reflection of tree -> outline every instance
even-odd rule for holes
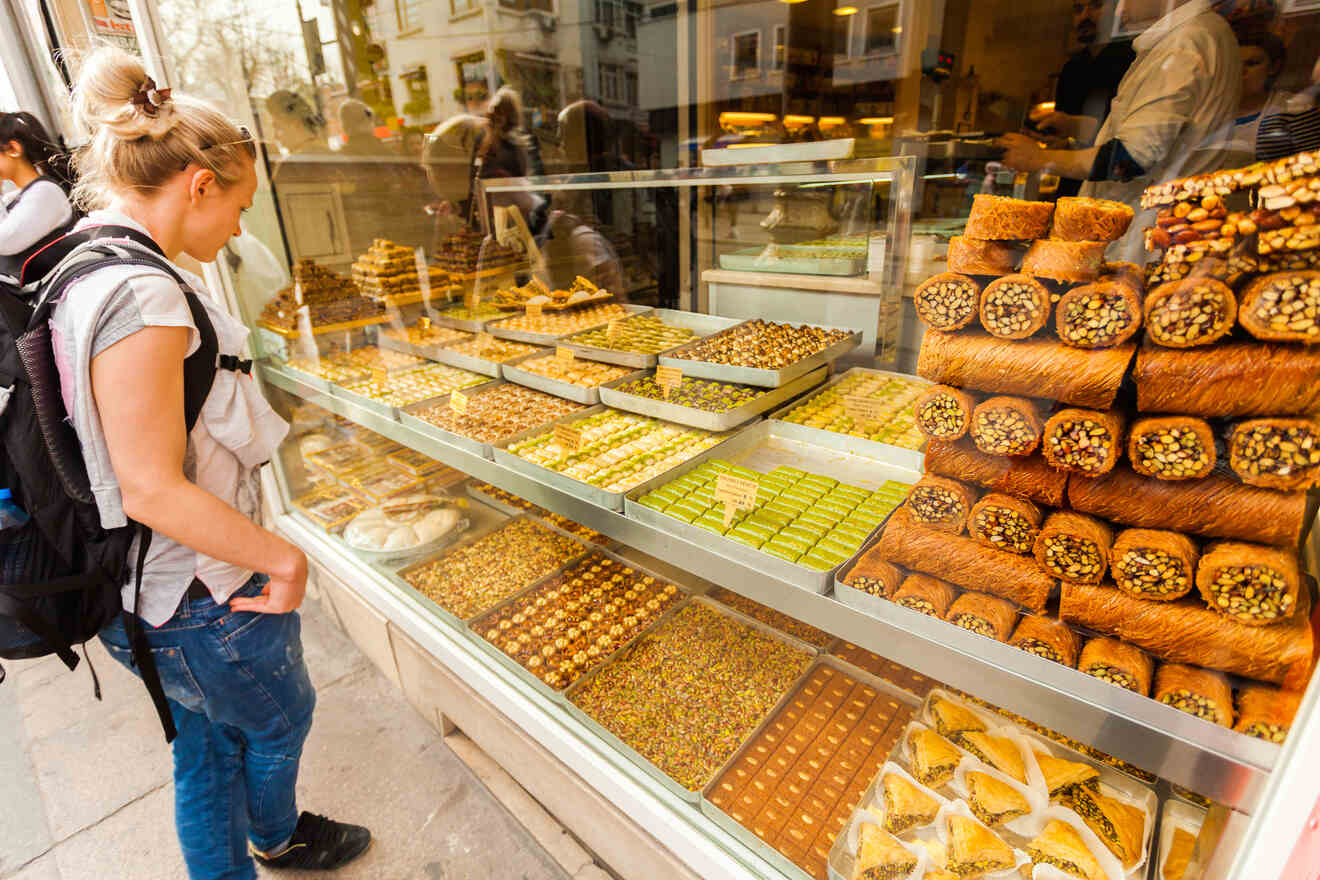
[[[281,10],[291,26],[281,27],[284,22],[276,19],[275,7],[260,0],[167,0],[159,6],[165,33],[172,35],[165,51],[172,56],[178,87],[184,92],[211,97],[229,108],[248,107],[248,95],[265,95],[278,88],[292,88],[308,79],[301,38],[296,29],[296,16],[288,9]]]

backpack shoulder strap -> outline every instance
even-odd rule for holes
[[[70,232],[58,237],[29,256],[24,263],[18,277],[20,286],[25,287],[45,277],[57,268],[75,251],[91,242],[113,239],[128,240],[157,255],[164,261],[165,257],[157,244],[149,237],[130,227],[111,225],[100,225]]]

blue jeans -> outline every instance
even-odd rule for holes
[[[178,731],[173,747],[176,828],[191,880],[253,880],[256,875],[247,842],[265,852],[281,845],[293,835],[298,816],[295,789],[303,745],[311,725],[316,696],[303,661],[299,614],[272,615],[235,612],[208,599],[190,600],[185,596],[173,618],[158,628],[144,627]],[[99,634],[113,658],[132,669],[127,636],[118,620]],[[257,574],[234,595],[255,596],[262,590],[268,578]]]

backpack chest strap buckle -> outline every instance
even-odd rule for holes
[[[237,356],[225,354],[221,354],[217,356],[217,367],[223,370],[250,375],[253,364],[253,361],[249,359],[241,359]]]

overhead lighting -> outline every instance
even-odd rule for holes
[[[861,118],[857,120],[860,124],[867,125],[874,125],[891,124],[895,121],[893,116],[888,116],[884,117],[869,117]]]
[[[1054,112],[1056,105],[1054,101],[1039,102],[1035,108],[1036,112],[1045,113]]]
[[[815,117],[804,115],[793,115],[785,115],[783,121],[786,127],[797,127],[810,125],[815,121]]]
[[[819,120],[819,124],[821,128],[832,127],[842,126],[845,122],[844,118],[840,116],[822,116]]]
[[[835,8],[832,13],[838,16],[846,16],[855,14],[858,12],[858,8],[854,6],[848,5]]]
[[[775,121],[777,116],[771,113],[728,111],[720,114],[718,121],[721,126],[753,125],[759,123],[767,123]]]
[[[902,33],[902,26],[896,26],[891,29],[893,33],[898,34]]]
[[[790,5],[805,2],[805,0],[780,0],[780,1]]]

